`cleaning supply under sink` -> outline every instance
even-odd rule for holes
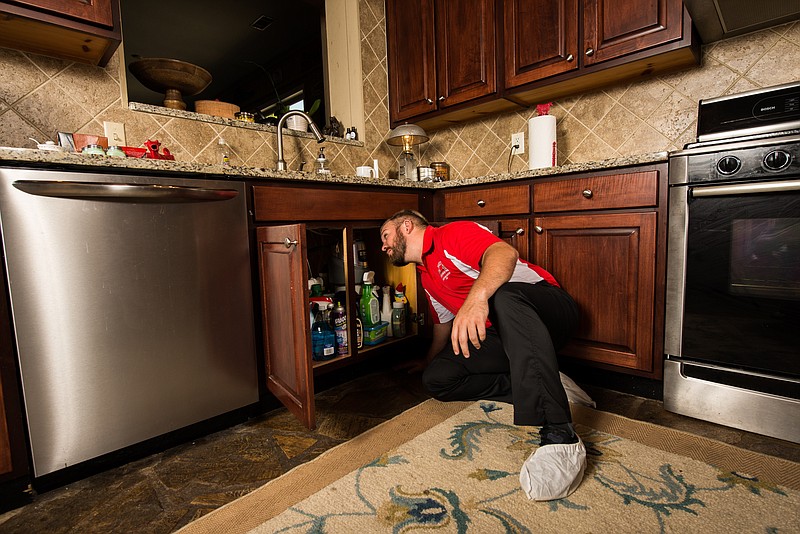
[[[373,293],[375,271],[366,271],[363,276],[363,282],[359,304],[359,308],[365,331],[368,327],[372,327],[380,322],[380,307],[378,299]]]

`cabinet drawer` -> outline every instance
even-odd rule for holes
[[[261,186],[253,186],[253,202],[256,221],[290,221],[333,220],[339,221],[356,220],[383,220],[403,209],[419,210],[419,197],[417,193],[381,192],[358,191],[321,188],[304,188]]]
[[[522,214],[530,213],[530,188],[527,184],[517,186],[509,186],[471,191],[461,191],[444,193],[444,214],[447,219],[470,217]]]
[[[658,186],[658,171],[581,178],[534,184],[533,201],[535,212],[551,212],[643,207],[655,206],[657,202]]]

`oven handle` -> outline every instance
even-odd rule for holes
[[[796,191],[800,190],[800,180],[790,180],[784,181],[746,184],[726,185],[695,187],[690,190],[693,197],[708,197],[728,195],[767,193],[779,192]]]

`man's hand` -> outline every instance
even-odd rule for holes
[[[489,311],[488,300],[483,300],[470,294],[455,317],[450,337],[454,353],[457,355],[461,353],[466,358],[470,357],[469,350],[470,342],[476,349],[480,348],[481,342],[486,338],[486,323]]]
[[[461,308],[455,316],[450,338],[455,355],[462,354],[466,358],[470,357],[469,350],[470,343],[478,350],[486,335],[486,323],[489,313],[489,299],[499,287],[511,279],[518,257],[518,252],[507,243],[502,241],[493,244],[486,249],[481,260],[481,270]]]

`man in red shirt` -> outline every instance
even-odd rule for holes
[[[382,248],[395,265],[416,264],[430,306],[434,324],[432,343],[427,355],[423,383],[435,398],[443,401],[487,399],[513,403],[515,424],[540,426],[540,446],[523,465],[520,476],[522,488],[532,500],[549,500],[567,497],[580,483],[586,463],[584,446],[573,429],[568,399],[559,377],[555,348],[566,342],[578,321],[577,306],[551,275],[540,267],[519,259],[517,251],[478,223],[464,221],[433,227],[417,212],[405,210],[392,216],[381,227]]]

